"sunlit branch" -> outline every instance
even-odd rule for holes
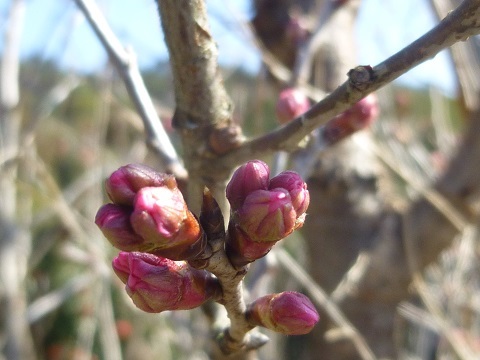
[[[122,45],[109,26],[101,12],[93,0],[74,0],[86,18],[107,52],[110,58],[123,80],[127,90],[133,102],[143,121],[147,138],[147,143],[154,151],[168,172],[175,174],[178,178],[182,178],[186,177],[186,172],[182,165],[170,140],[162,125],[155,108],[146,88],[138,68],[135,55],[132,50],[126,48]]]
[[[432,58],[442,50],[458,42],[467,40],[471,36],[480,34],[480,0],[466,0],[430,31],[397,53],[375,67],[365,66],[359,66],[349,72],[347,81],[301,116],[284,126],[272,132],[247,142],[223,156],[218,163],[219,166],[230,163],[240,164],[250,159],[267,155],[279,150],[288,150],[295,147],[298,142],[316,128],[324,124],[338,114],[346,110],[368,94],[386,85],[418,65]]]

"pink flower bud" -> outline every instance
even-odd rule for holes
[[[145,248],[141,251],[144,251],[175,260],[183,260],[193,257],[199,253],[204,249],[206,242],[199,224],[194,215],[189,211],[181,193],[178,188],[156,187],[145,187],[138,191],[134,199],[134,208],[130,218],[131,223],[135,232],[143,238],[145,242]]]
[[[269,183],[269,190],[277,188],[282,188],[288,191],[290,195],[293,207],[296,212],[298,217],[304,213],[305,213],[309,205],[310,199],[309,193],[307,189],[307,185],[300,176],[299,174],[293,171],[285,171],[272,178]]]
[[[291,41],[294,45],[298,46],[305,42],[309,36],[309,30],[307,26],[305,21],[298,15],[293,15],[295,16],[290,16],[289,20],[287,24],[285,32],[286,34],[286,38]]]
[[[275,109],[278,120],[282,125],[290,121],[304,113],[310,108],[310,101],[301,90],[294,88],[286,88],[279,94],[279,98],[276,105],[276,109]]]
[[[270,171],[268,165],[262,161],[258,160],[253,160],[239,167],[233,174],[231,179],[226,188],[226,196],[231,206],[232,210],[235,210],[241,207],[244,202],[247,195],[256,190],[266,190],[268,185]]]
[[[230,221],[228,231],[228,237],[227,237],[225,250],[228,257],[233,266],[238,269],[266,255],[271,249],[276,242],[277,241],[267,242],[263,241],[259,242],[252,241],[238,225],[234,221]]]
[[[209,299],[221,297],[221,288],[217,279],[207,271],[194,269],[184,262],[177,262],[150,254],[135,252],[121,252],[112,262],[113,270],[126,286],[126,291],[138,308],[147,312],[156,313],[168,310],[182,310],[191,309],[199,306]]]
[[[130,207],[112,204],[106,204],[100,208],[96,215],[95,222],[102,232],[112,245],[121,250],[128,251],[132,251],[139,250],[144,242],[143,238],[134,232],[134,230],[130,223],[130,215],[132,210]]]
[[[323,131],[323,136],[326,141],[331,144],[335,143],[354,133],[367,127],[372,124],[374,120],[378,117],[379,111],[378,101],[375,94],[369,94],[344,112],[338,115],[326,124]]]
[[[108,196],[114,203],[122,205],[132,205],[135,194],[143,187],[160,186],[165,186],[169,188],[176,188],[176,183],[175,178],[171,175],[160,173],[147,166],[138,164],[128,164],[130,165],[123,166],[111,174],[111,175],[106,181],[105,185]]]
[[[301,335],[309,333],[319,320],[319,315],[311,301],[304,295],[297,292],[288,291],[277,294],[271,294],[260,298],[256,300],[248,306],[246,314],[247,320],[252,326],[262,326],[271,330],[287,335]]]
[[[248,236],[252,241],[267,242],[277,241],[286,237],[295,229],[297,215],[292,205],[290,196],[287,190],[278,188],[271,190],[256,190],[248,195],[243,205],[238,211],[234,213],[234,219]]]

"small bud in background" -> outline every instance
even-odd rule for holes
[[[306,95],[300,90],[295,88],[287,88],[280,92],[275,111],[277,116],[278,121],[282,124],[284,124],[290,121],[304,113],[310,108],[310,102]]]
[[[369,94],[344,112],[331,119],[325,126],[323,130],[323,137],[329,144],[333,144],[341,140],[357,131],[364,129],[371,125],[378,116],[379,114],[379,108],[377,96],[374,94]]]
[[[147,312],[156,313],[168,310],[185,310],[197,307],[212,298],[217,299],[221,298],[221,288],[217,279],[207,271],[193,269],[184,262],[177,262],[150,254],[135,252],[120,252],[118,256],[113,260],[112,265],[115,272],[126,286],[126,291],[138,308]]]
[[[141,188],[151,186],[165,186],[169,188],[176,188],[176,183],[175,178],[171,175],[160,173],[147,166],[139,164],[128,164],[130,165],[123,166],[111,174],[111,175],[106,181],[105,185],[108,196],[115,203],[121,205],[132,205],[134,196]]]
[[[266,190],[268,186],[270,171],[266,163],[259,160],[253,160],[239,167],[233,174],[231,179],[226,188],[226,196],[231,206],[232,210],[236,210],[241,207],[247,195],[256,190]]]
[[[180,191],[176,188],[171,189],[166,187],[143,187],[136,195],[134,199],[134,207],[130,219],[133,228],[144,240],[146,246],[143,251],[166,257],[173,260],[184,260],[196,255],[202,251],[206,243],[203,233],[197,220],[193,214],[189,211]]]
[[[277,188],[282,188],[288,191],[290,195],[293,207],[297,214],[297,217],[305,213],[308,207],[310,202],[310,198],[306,183],[302,179],[299,174],[293,171],[285,171],[272,178],[269,183],[269,190]]]
[[[130,207],[113,204],[105,204],[98,211],[95,218],[95,222],[102,232],[112,245],[118,249],[125,251],[133,251],[138,250],[143,246],[144,242],[143,238],[135,232],[130,222],[131,209]]]
[[[273,190],[256,190],[248,195],[243,205],[238,211],[234,213],[234,219],[243,231],[254,241],[267,241],[265,242],[277,241],[286,237],[295,229],[296,213],[292,205],[291,199],[287,190],[278,188]]]
[[[301,335],[309,333],[319,320],[319,315],[311,301],[304,295],[297,292],[288,291],[277,294],[272,294],[259,298],[252,303],[248,305],[246,315],[247,320],[251,326],[262,326],[276,332],[288,335]]]
[[[310,35],[310,32],[307,25],[305,21],[300,14],[294,14],[290,16],[285,31],[287,39],[291,41],[294,45],[299,46],[303,44],[307,40]]]
[[[269,242],[265,241],[259,242],[252,241],[248,236],[236,223],[231,221],[229,224],[228,235],[226,242],[226,248],[225,248],[227,256],[232,264],[237,270],[252,262],[266,255],[272,248],[275,245],[276,241]]]

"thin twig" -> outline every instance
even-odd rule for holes
[[[186,178],[186,173],[170,140],[162,125],[155,108],[146,88],[138,68],[135,55],[131,49],[124,48],[109,26],[100,10],[92,0],[75,0],[75,1],[101,42],[124,82],[127,90],[144,123],[147,139],[147,144],[153,149],[167,171],[172,173],[178,178]]]
[[[94,282],[95,278],[91,273],[85,273],[87,274],[80,275],[67,282],[64,286],[38,298],[29,304],[27,311],[27,321],[31,324],[39,320],[62,305],[70,298],[74,295],[84,290]]]

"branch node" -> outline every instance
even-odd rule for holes
[[[349,78],[349,84],[354,88],[361,91],[366,89],[369,84],[375,79],[375,75],[372,67],[368,65],[364,65],[362,66],[358,66],[348,72],[347,75]]]

